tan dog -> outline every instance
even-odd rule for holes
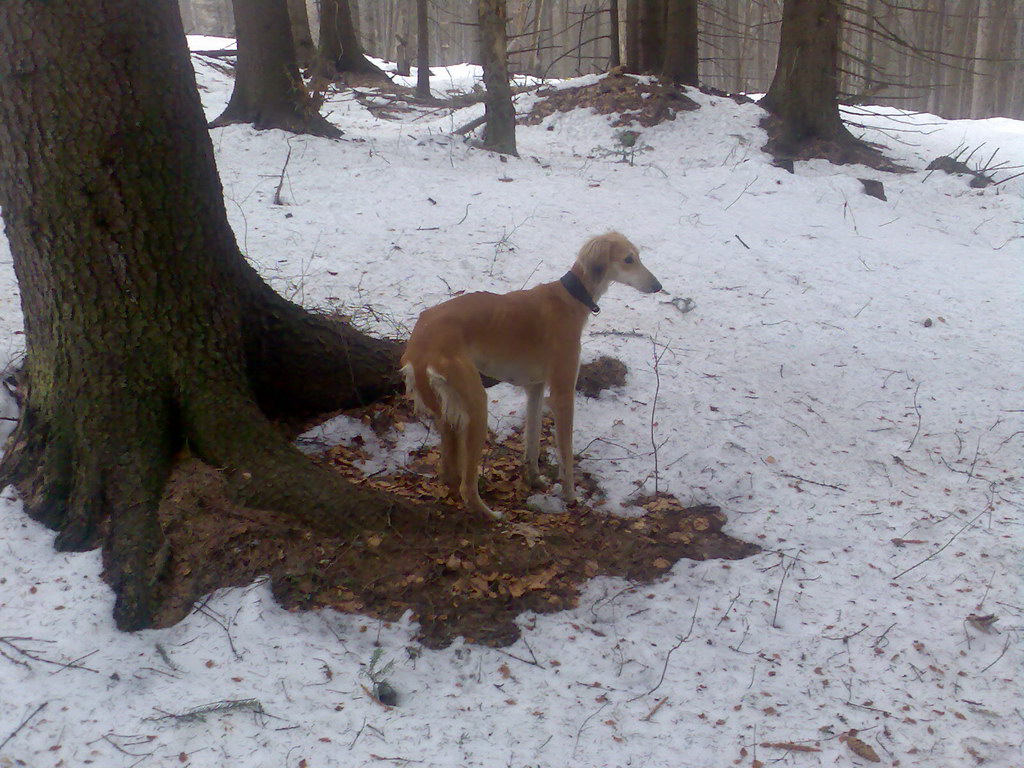
[[[662,290],[660,282],[640,261],[637,248],[618,232],[594,237],[584,245],[570,271],[560,280],[501,295],[487,292],[467,293],[421,312],[401,361],[408,395],[414,399],[417,409],[433,416],[441,434],[441,477],[453,490],[457,487],[467,508],[499,520],[503,515],[488,508],[478,494],[477,479],[487,431],[487,400],[480,374],[526,388],[528,398],[525,426],[525,479],[533,488],[540,484],[538,463],[542,399],[547,386],[554,420],[560,467],[561,495],[566,502],[574,501],[572,440],[575,386],[578,372],[582,331],[590,314],[600,311],[595,303],[613,281],[623,283],[647,294]]]

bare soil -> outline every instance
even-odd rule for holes
[[[721,533],[726,517],[714,506],[686,507],[668,493],[635,500],[647,513],[630,519],[594,509],[604,500],[596,478],[583,471],[577,479],[581,500],[562,513],[546,513],[530,507],[529,492],[520,480],[521,437],[516,433],[508,439],[491,443],[483,465],[481,494],[488,504],[506,513],[505,519],[495,523],[467,515],[450,497],[448,489],[436,479],[437,449],[424,446],[415,451],[407,468],[395,474],[367,477],[359,467],[366,453],[361,439],[328,449],[316,459],[357,483],[370,485],[416,503],[418,515],[401,514],[353,538],[332,537],[276,513],[239,507],[228,502],[219,473],[190,461],[175,475],[161,517],[171,545],[172,561],[161,625],[175,622],[192,610],[193,602],[219,587],[245,584],[268,573],[276,599],[289,610],[331,608],[394,621],[410,610],[425,646],[443,647],[460,635],[472,642],[503,647],[519,637],[516,617],[525,611],[552,612],[575,606],[583,583],[598,575],[614,575],[642,585],[662,577],[678,559],[743,558],[760,549]],[[407,403],[402,400],[367,407],[359,416],[380,433],[401,428],[414,418]]]

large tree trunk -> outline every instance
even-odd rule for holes
[[[358,38],[349,0],[320,0],[320,33],[316,71],[319,76],[329,79],[336,79],[340,74],[348,72],[369,75],[386,79],[386,75],[375,65],[367,59]]]
[[[515,131],[515,113],[509,80],[506,31],[507,8],[505,0],[478,0],[478,21],[480,33],[480,48],[486,94],[485,107],[486,123],[484,145],[487,149],[506,154],[517,155]]]
[[[698,86],[698,12],[696,0],[666,0],[666,21],[663,63],[661,73],[664,77],[676,83],[694,86]]]
[[[215,127],[238,123],[251,123],[258,129],[278,128],[294,132],[338,138],[342,133],[318,113],[307,93],[298,72],[286,0],[233,0],[238,49],[235,85],[229,102],[223,113],[210,124]]]
[[[397,364],[397,346],[331,330],[331,325],[276,296],[241,257],[227,221],[220,184],[178,13],[173,0],[80,0],[72,4],[9,0],[0,5],[0,203],[20,288],[26,335],[25,391],[20,420],[0,468],[0,485],[15,484],[30,515],[59,531],[55,546],[75,550],[103,544],[105,573],[116,594],[115,619],[123,630],[150,626],[160,602],[167,550],[156,512],[169,472],[187,453],[219,469],[239,503],[288,512],[316,525],[349,532],[393,509],[394,500],[359,490],[307,461],[264,415],[293,416],[352,404],[395,388],[383,373]]]
[[[778,118],[777,148],[784,153],[795,154],[799,146],[815,140],[850,142],[855,141],[843,124],[838,110],[838,49],[841,18],[839,0],[785,0],[781,31],[781,39],[775,75],[767,94],[760,102],[761,106]]]
[[[816,137],[834,137],[845,131],[838,113],[838,50],[840,19],[838,0],[785,0],[779,54],[774,78],[767,94],[760,105],[783,120],[795,140]]]

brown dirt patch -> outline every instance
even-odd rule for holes
[[[742,558],[760,551],[756,545],[738,541],[721,532],[726,517],[714,506],[685,507],[668,493],[636,500],[647,514],[629,520],[593,510],[602,497],[594,477],[582,472],[577,485],[583,500],[565,512],[552,514],[528,508],[529,492],[519,480],[520,438],[515,435],[491,446],[484,463],[482,495],[489,504],[505,512],[507,519],[494,523],[470,517],[451,502],[447,488],[436,480],[437,449],[424,447],[415,452],[407,471],[366,477],[358,467],[366,449],[359,439],[327,451],[318,459],[353,480],[420,503],[418,512],[394,517],[376,530],[366,530],[353,539],[329,536],[275,513],[237,507],[226,500],[219,472],[190,461],[176,475],[161,513],[172,550],[171,578],[160,624],[172,623],[191,611],[193,601],[218,587],[247,584],[262,574],[270,574],[274,596],[289,610],[332,608],[391,621],[411,610],[425,645],[442,648],[460,635],[472,642],[500,646],[514,642],[520,633],[515,620],[522,611],[551,612],[575,606],[583,582],[598,575],[619,576],[635,583],[648,583],[665,574],[678,559]],[[390,426],[400,429],[412,418],[408,406],[401,401],[367,408],[360,417],[382,433]]]
[[[611,124],[615,127],[638,125],[649,127],[675,119],[677,112],[699,110],[699,105],[687,96],[682,88],[671,83],[658,80],[646,83],[631,75],[611,73],[593,85],[562,89],[542,88],[537,91],[540,100],[535,103],[530,113],[519,119],[522,124],[535,125],[555,112],[565,112],[580,108],[591,108],[601,114],[617,114],[616,120]]]
[[[623,387],[626,382],[627,367],[621,360],[608,356],[601,356],[595,360],[581,365],[577,381],[576,390],[591,398],[597,398],[602,391],[614,387]]]

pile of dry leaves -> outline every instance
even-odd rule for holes
[[[521,119],[522,123],[534,125],[555,112],[565,112],[579,108],[590,108],[601,114],[613,114],[618,115],[612,125],[616,127],[638,125],[650,127],[674,118],[678,112],[698,110],[700,105],[687,96],[682,88],[671,83],[616,73],[612,73],[591,85],[560,89],[542,88],[536,92],[539,99],[528,114]]]
[[[276,598],[288,609],[332,608],[395,621],[409,610],[420,625],[423,643],[442,647],[460,635],[473,642],[505,646],[519,637],[515,617],[524,611],[551,612],[575,605],[584,581],[604,573],[644,584],[664,575],[678,559],[741,558],[757,552],[757,547],[722,534],[724,515],[714,506],[687,508],[667,494],[636,499],[648,514],[628,520],[591,509],[602,497],[595,478],[583,472],[577,484],[583,500],[562,513],[546,513],[529,508],[529,492],[520,479],[521,437],[491,443],[483,467],[481,493],[486,502],[507,515],[496,523],[467,515],[449,496],[448,488],[436,480],[437,448],[425,446],[414,452],[407,467],[393,474],[366,476],[361,468],[368,447],[359,439],[329,449],[317,459],[354,482],[410,500],[423,513],[395,515],[378,529],[347,538],[329,536],[273,512],[236,507],[227,501],[215,470],[190,474],[190,482],[175,490],[162,512],[173,554],[168,602],[162,619],[169,624],[189,611],[194,600],[219,587],[247,583],[269,573]],[[414,417],[404,399],[365,408],[359,417],[382,434],[401,429]]]

